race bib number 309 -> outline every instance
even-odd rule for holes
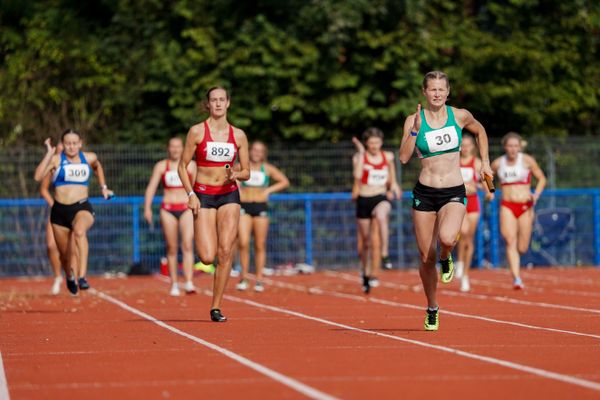
[[[233,144],[228,142],[207,142],[207,149],[206,158],[208,161],[219,162],[229,162],[233,161],[235,154],[235,148]]]
[[[451,126],[427,132],[425,136],[429,149],[431,153],[441,152],[457,148],[458,146],[458,134],[454,126]]]
[[[90,174],[90,170],[88,164],[69,164],[62,166],[65,172],[65,176],[64,180],[67,182],[72,182],[81,183],[86,182],[89,178]]]

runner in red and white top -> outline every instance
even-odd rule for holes
[[[474,240],[476,231],[480,216],[480,204],[477,191],[480,186],[479,172],[481,169],[481,160],[475,156],[475,141],[472,135],[468,133],[463,133],[463,139],[460,152],[460,167],[465,186],[467,197],[466,214],[462,223],[459,240],[457,244],[456,276],[461,279],[460,291],[466,292],[470,291],[469,271],[471,266],[474,250]]]
[[[534,218],[534,207],[546,184],[546,177],[534,158],[530,155],[522,153],[523,138],[515,132],[509,132],[503,137],[502,142],[505,154],[493,161],[491,166],[501,182],[502,198],[500,209],[500,230],[506,244],[506,259],[513,277],[513,287],[518,290],[524,287],[523,283],[520,277],[520,256],[528,250],[532,233]],[[535,191],[531,193],[531,178],[532,174],[537,180]]]
[[[170,295],[179,296],[180,292],[177,280],[178,264],[179,236],[181,236],[181,249],[183,258],[182,262],[185,281],[184,289],[187,294],[192,294],[196,292],[193,282],[193,266],[194,262],[193,241],[193,218],[192,211],[188,209],[188,197],[178,174],[178,167],[183,151],[183,142],[181,138],[174,137],[169,140],[167,150],[168,158],[158,161],[155,165],[149,182],[145,192],[144,211],[144,217],[150,226],[153,226],[152,202],[161,181],[163,186],[163,199],[160,209],[160,221],[166,243],[167,261],[171,283]],[[192,160],[187,167],[188,176],[193,180],[196,174],[196,164]]]
[[[179,163],[178,172],[189,198],[188,205],[195,217],[194,226],[196,248],[201,260],[205,264],[212,264],[217,257],[218,261],[213,287],[213,297],[210,314],[212,322],[224,322],[228,319],[222,315],[220,308],[221,302],[230,273],[233,256],[233,248],[237,239],[240,214],[240,196],[236,181],[247,181],[250,177],[248,143],[246,135],[241,129],[233,127],[227,120],[227,111],[230,105],[230,97],[228,91],[222,87],[214,87],[208,90],[206,106],[210,115],[207,120],[191,127],[188,133],[181,162]],[[198,170],[193,186],[187,174],[187,167],[195,153]],[[240,164],[233,165],[238,158]]]

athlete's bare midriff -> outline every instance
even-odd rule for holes
[[[421,159],[421,172],[419,176],[419,182],[424,185],[435,188],[445,188],[458,186],[464,183],[460,168],[460,152],[453,152],[439,155],[427,158]]]

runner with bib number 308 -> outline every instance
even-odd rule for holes
[[[425,74],[422,90],[428,104],[422,109],[419,103],[415,113],[406,118],[400,152],[400,159],[403,164],[407,163],[415,151],[421,160],[421,171],[416,185],[413,191],[413,218],[416,238],[421,260],[420,274],[428,304],[425,321],[425,329],[429,331],[439,330],[439,316],[437,298],[437,284],[438,280],[436,266],[438,240],[440,245],[439,261],[441,265],[441,279],[443,283],[449,283],[453,279],[454,269],[451,252],[457,242],[462,223],[466,212],[466,191],[460,168],[460,151],[463,129],[468,130],[476,137],[481,158],[481,175],[492,176],[488,152],[488,140],[486,132],[481,123],[466,109],[459,109],[446,105],[450,90],[448,77],[442,72],[435,71]]]

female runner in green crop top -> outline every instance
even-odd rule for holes
[[[449,79],[443,72],[434,71],[426,74],[423,81],[423,91],[427,104],[423,110],[419,104],[416,112],[405,119],[399,160],[404,164],[409,161],[415,149],[421,161],[421,170],[418,181],[413,191],[413,215],[415,234],[420,255],[421,263],[419,271],[428,303],[425,325],[426,330],[437,330],[439,326],[438,306],[436,293],[438,280],[436,267],[438,239],[440,244],[441,281],[448,284],[452,279],[454,271],[451,251],[456,244],[466,210],[466,192],[460,168],[460,146],[462,138],[462,128],[470,131],[477,139],[482,162],[481,174],[492,176],[489,159],[487,134],[481,123],[476,120],[468,110],[454,108],[445,104],[450,91]]]
[[[250,238],[254,232],[254,245],[256,276],[254,290],[261,293],[264,289],[262,281],[263,270],[266,263],[266,241],[269,227],[268,206],[267,202],[270,194],[286,189],[289,185],[289,180],[282,171],[266,161],[267,153],[267,147],[263,142],[255,141],[251,144],[249,153],[250,163],[250,179],[241,183],[240,191],[241,207],[241,213],[239,225],[239,239],[240,262],[242,269],[241,278],[236,288],[241,291],[248,289],[249,285],[247,277],[250,260]]]

